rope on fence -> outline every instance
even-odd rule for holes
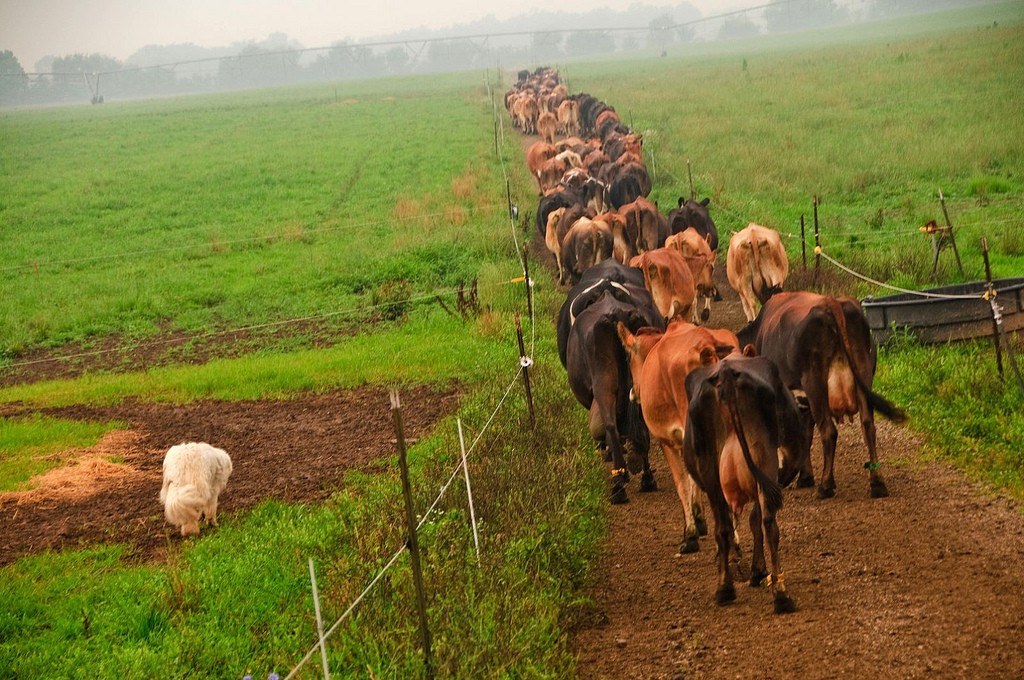
[[[951,299],[988,299],[984,294],[941,294],[912,290],[899,287],[872,279],[842,264],[824,252],[821,247],[816,247],[814,252],[821,257],[843,271],[859,279],[877,286],[903,293],[926,298]]]

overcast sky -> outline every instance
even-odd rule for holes
[[[191,43],[205,47],[220,47],[247,40],[262,40],[272,33],[283,32],[306,47],[323,47],[345,38],[357,41],[419,27],[438,29],[483,18],[490,13],[499,19],[546,10],[584,12],[603,6],[625,11],[636,0],[367,0],[143,0],[0,0],[0,50],[11,50],[25,71],[32,71],[37,61],[47,55],[62,56],[78,53],[101,53],[123,60],[145,45]],[[762,4],[768,0],[688,0],[706,16]],[[663,7],[677,6],[682,0],[644,0],[638,4]]]

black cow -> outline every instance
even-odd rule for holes
[[[699,202],[680,197],[678,201],[678,208],[670,211],[668,215],[670,234],[679,233],[690,227],[694,228],[702,237],[709,238],[709,244],[712,251],[717,253],[718,245],[718,235],[716,226],[709,213],[708,208],[710,198],[705,198]]]
[[[648,491],[656,488],[648,457],[650,436],[638,405],[629,400],[632,381],[628,361],[618,336],[617,325],[620,321],[634,331],[646,326],[664,329],[665,321],[654,305],[639,271],[609,259],[587,270],[581,280],[570,292],[559,313],[558,328],[558,346],[560,359],[567,370],[570,386],[577,399],[590,413],[590,431],[612,461],[611,503],[628,502],[625,486],[629,478],[628,473],[641,473],[640,491]],[[631,443],[631,455],[627,456],[623,439]]]
[[[571,208],[575,206],[585,206],[585,202],[578,191],[570,189],[565,189],[561,191],[553,191],[541,197],[535,218],[538,232],[542,240],[546,237],[548,217],[550,213],[560,208]]]
[[[750,584],[757,587],[765,577],[773,593],[776,613],[795,611],[795,605],[786,592],[779,563],[778,549],[779,533],[775,515],[782,505],[782,488],[790,483],[809,457],[810,440],[795,399],[782,382],[775,364],[767,358],[746,356],[735,351],[720,361],[692,370],[685,382],[689,401],[682,451],[683,460],[692,478],[708,496],[715,521],[719,580],[716,598],[719,604],[726,604],[736,598],[729,562],[730,547],[735,547],[733,517],[739,517],[746,503],[753,502],[749,520],[753,541],[753,549]],[[764,551],[766,539],[771,557],[771,571],[767,568]]]
[[[757,317],[737,334],[742,346],[752,342],[758,354],[773,360],[777,365],[783,382],[788,388],[806,393],[811,416],[821,438],[824,462],[818,494],[822,499],[834,496],[836,487],[833,470],[838,433],[835,421],[859,415],[869,459],[865,466],[870,471],[870,495],[877,498],[889,495],[878,469],[874,415],[875,410],[894,422],[905,422],[905,413],[871,389],[878,355],[864,314],[858,302],[850,297],[835,298],[808,292],[783,292],[773,296],[766,301]],[[798,486],[814,486],[813,473],[809,461],[801,473]]]

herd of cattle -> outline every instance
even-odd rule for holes
[[[506,93],[505,103],[516,128],[542,137],[527,150],[527,164],[540,193],[535,226],[557,265],[559,283],[571,286],[557,320],[557,346],[572,392],[589,413],[589,429],[611,463],[611,502],[626,503],[629,475],[639,475],[639,492],[657,488],[648,457],[652,435],[664,451],[683,510],[684,528],[680,553],[698,550],[698,536],[707,531],[701,512],[700,490],[706,495],[714,517],[718,572],[717,602],[721,605],[736,599],[728,558],[739,551],[735,521],[749,503],[753,547],[750,585],[765,583],[773,594],[775,612],[794,611],[779,564],[776,514],[782,503],[782,489],[795,480],[799,488],[815,485],[809,451],[815,428],[820,436],[824,462],[817,494],[823,499],[835,495],[833,468],[839,421],[859,417],[867,450],[871,497],[887,496],[876,453],[875,411],[898,423],[906,419],[902,411],[872,390],[877,353],[860,305],[853,298],[836,298],[809,292],[782,292],[789,266],[779,233],[753,223],[730,238],[726,257],[728,281],[740,297],[748,324],[737,331],[704,327],[711,300],[717,297],[713,277],[718,247],[718,231],[708,212],[709,201],[680,200],[666,216],[647,199],[652,184],[642,159],[642,138],[621,122],[613,108],[587,94],[570,95],[554,70],[520,71],[518,82]],[[767,542],[771,565],[767,565],[763,543]]]

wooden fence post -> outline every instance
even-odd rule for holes
[[[424,652],[425,674],[428,680],[433,678],[431,646],[431,637],[427,622],[425,597],[417,537],[417,531],[407,464],[406,447],[399,395],[397,390],[390,390],[390,396],[394,428],[398,446],[402,485],[402,490],[405,502],[408,537],[407,543],[410,553],[419,617],[421,640]]]
[[[528,254],[528,246],[524,243],[522,251],[522,261],[524,273],[528,310],[528,316],[533,324],[533,315],[532,292],[531,281],[529,273]]]
[[[806,248],[805,229],[805,217],[803,212],[800,217],[801,250],[802,254],[802,259],[803,271],[807,270]]]
[[[813,197],[813,216],[814,226],[815,248],[815,261],[814,266],[816,274],[820,264],[820,233],[818,215],[818,199],[815,194]]]
[[[525,392],[528,404],[528,409],[531,428],[535,427],[535,415],[531,389],[529,378],[529,371],[530,359],[526,356],[519,313],[515,313],[515,321],[520,357],[521,365],[523,369],[523,376]]]
[[[993,340],[995,348],[997,366],[1000,379],[1003,380],[1004,376],[1002,360],[1001,344],[999,334],[999,323],[994,306],[992,319],[993,331]],[[986,300],[991,300],[995,294],[994,286],[993,286],[986,238],[982,236],[981,243],[986,279]]]
[[[941,188],[938,191],[940,203],[944,216],[947,227],[947,232],[950,243],[953,249],[954,254],[961,277],[964,273],[961,261],[955,241],[954,232],[948,213]],[[937,266],[937,255],[936,257],[936,268]]]

